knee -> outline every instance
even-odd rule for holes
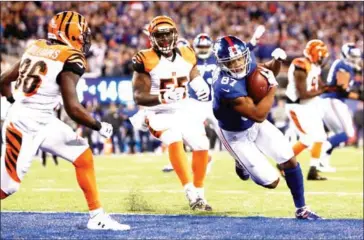
[[[297,158],[293,157],[287,161],[283,163],[279,164],[282,170],[283,169],[288,169],[295,168],[297,165],[298,164],[296,159]]]
[[[209,145],[210,147],[209,140],[206,135],[201,135],[199,136],[192,136],[188,138],[186,138],[187,144],[191,147],[193,151],[198,151],[209,150]]]
[[[84,168],[93,167],[93,156],[92,152],[90,148],[87,148],[73,163],[73,165],[78,168],[79,167]]]
[[[281,178],[277,178],[275,181],[270,184],[262,186],[269,189],[274,189],[278,186],[280,179]]]

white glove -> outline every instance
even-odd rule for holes
[[[266,68],[262,67],[260,69],[260,73],[265,77],[266,77],[270,86],[270,87],[277,86],[278,86],[278,83],[275,77],[273,72],[270,70]]]
[[[271,56],[276,60],[286,60],[287,56],[286,52],[282,49],[281,48],[277,48],[272,52]]]
[[[256,46],[259,41],[259,40],[264,33],[265,31],[265,27],[263,25],[259,25],[256,29],[250,41],[250,43],[254,46]]]
[[[110,138],[113,132],[113,128],[112,125],[106,122],[101,122],[101,127],[99,131],[99,134],[104,137],[106,138]]]
[[[197,96],[199,101],[208,101],[210,93],[210,88],[209,86],[204,80],[201,76],[196,77],[198,78],[193,79],[190,83],[191,88],[194,90]]]
[[[179,87],[172,89],[167,89],[163,94],[162,92],[159,96],[159,99],[161,103],[167,103],[165,104],[172,103],[182,100],[185,96],[185,92],[187,90],[183,87]]]

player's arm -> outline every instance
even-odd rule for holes
[[[1,95],[5,96],[10,103],[16,102],[12,95],[11,88],[11,82],[16,81],[19,75],[20,60],[18,62],[11,67],[11,68],[4,72],[0,75],[0,91]]]
[[[194,65],[190,72],[190,85],[191,87],[195,92],[197,96],[200,101],[207,101],[209,97],[210,92],[210,88],[208,84],[205,81],[200,74],[199,69],[198,71],[197,65]]]
[[[151,84],[151,78],[149,74],[140,72],[134,71],[132,80],[133,92],[134,101],[135,101],[137,105],[148,106],[154,106],[162,103],[160,101],[159,95],[154,95],[150,94]]]
[[[297,90],[299,93],[300,99],[309,99],[319,95],[323,93],[325,90],[326,89],[324,84],[323,84],[320,80],[318,89],[313,89],[309,91],[307,89],[306,82],[307,74],[305,70],[303,69],[296,68],[294,72],[295,83]]]
[[[78,99],[76,90],[76,86],[79,79],[81,76],[70,71],[62,71],[58,77],[58,82],[60,86],[60,90],[62,95],[64,107],[69,117],[77,123],[98,131],[101,129],[101,123],[92,117],[87,111],[81,104]]]
[[[280,48],[276,48],[272,53],[271,55],[273,58],[273,59],[269,61],[262,64],[263,66],[264,67],[269,69],[274,72],[274,76],[276,76],[279,74],[282,62],[285,60],[286,60],[287,56],[284,50]]]
[[[269,112],[274,102],[274,98],[277,87],[273,85],[269,90],[267,94],[259,103],[255,104],[251,98],[247,96],[245,97],[240,97],[233,99],[226,99],[222,100],[224,101],[228,104],[237,112],[242,116],[250,119],[256,122],[262,122],[266,119]]]

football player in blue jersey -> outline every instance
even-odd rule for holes
[[[270,86],[267,94],[260,102],[256,103],[248,96],[246,85],[246,80],[249,75],[256,70],[258,66],[253,53],[251,53],[246,43],[234,36],[224,36],[217,40],[214,46],[215,53],[219,67],[218,71],[214,74],[213,87],[214,92],[213,105],[213,111],[215,116],[218,120],[220,130],[218,134],[225,147],[229,152],[243,167],[247,171],[254,182],[266,188],[273,189],[278,185],[280,179],[279,175],[275,169],[269,162],[266,155],[272,157],[275,161],[281,165],[285,173],[285,179],[292,195],[296,209],[295,216],[299,219],[313,220],[320,219],[318,215],[310,210],[305,203],[303,177],[300,165],[296,160],[291,146],[288,141],[279,130],[266,119],[274,101],[274,98],[278,83],[275,78],[279,71],[280,67],[280,61],[286,58],[285,52],[281,49],[275,50],[273,55],[277,56],[272,61],[263,64],[259,66],[258,71],[267,78]],[[273,67],[274,64],[279,67]]]
[[[335,132],[334,136],[330,137],[323,147],[324,155],[320,161],[320,165],[318,170],[329,172],[335,171],[336,170],[329,165],[329,158],[333,150],[340,145],[340,143],[346,142],[351,138],[355,138],[355,130],[350,112],[348,107],[344,102],[346,98],[363,101],[364,97],[363,92],[360,93],[351,91],[351,87],[354,83],[355,71],[360,71],[362,63],[362,55],[361,50],[352,43],[345,43],[341,49],[341,59],[335,60],[331,66],[327,79],[328,90],[320,96],[324,99],[321,100],[322,105],[323,117],[324,122],[330,131]]]
[[[212,83],[213,73],[217,67],[217,63],[215,55],[213,53],[213,40],[209,35],[205,33],[201,33],[194,38],[193,43],[193,48],[196,54],[197,60],[197,67],[201,75],[210,88],[210,93],[208,101],[204,102],[200,101],[191,87],[188,84],[189,90],[189,94],[191,107],[191,111],[194,111],[194,116],[196,116],[200,121],[204,122],[206,121],[211,124],[216,133],[219,129],[217,120],[214,116],[212,109]],[[259,25],[256,29],[247,45],[249,50],[253,50],[257,45],[261,36],[265,33],[265,28],[263,25]],[[235,161],[235,169],[238,176],[243,180],[249,180],[249,175],[239,163],[238,161]],[[180,38],[177,42],[177,46],[180,44],[190,46],[190,44],[185,38]],[[207,173],[209,173],[211,169],[212,163],[212,157],[209,153],[209,161],[207,167]],[[167,172],[173,171],[173,168],[171,164],[169,164],[164,167],[162,171]]]

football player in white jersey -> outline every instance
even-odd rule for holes
[[[164,16],[157,16],[149,23],[149,36],[152,44],[152,48],[140,51],[133,57],[133,66],[134,70],[133,81],[133,89],[134,99],[137,104],[145,107],[145,120],[152,135],[168,146],[169,158],[175,171],[183,186],[191,209],[206,211],[212,211],[205,198],[203,186],[208,158],[208,152],[209,146],[204,127],[203,122],[196,122],[186,104],[187,90],[187,84],[189,83],[201,101],[207,101],[210,91],[208,86],[200,75],[196,66],[196,58],[193,49],[185,46],[181,47],[176,47],[178,36],[176,25],[170,17]],[[192,166],[193,178],[190,173],[192,171],[188,165],[186,154],[183,147],[183,141],[187,141],[192,149]]]
[[[120,224],[111,218],[103,209],[100,202],[96,182],[92,153],[86,141],[78,136],[72,129],[53,114],[53,109],[63,100],[65,110],[72,119],[78,123],[98,131],[103,137],[110,138],[112,131],[112,126],[108,123],[98,121],[90,116],[83,106],[79,103],[76,92],[76,86],[79,79],[86,69],[85,55],[88,51],[91,43],[91,33],[86,19],[76,12],[67,11],[56,14],[51,20],[48,26],[48,39],[42,39],[35,41],[26,49],[20,61],[9,70],[0,75],[0,91],[12,105],[8,112],[3,128],[5,146],[1,158],[1,188],[0,195],[1,201],[19,190],[20,184],[29,169],[35,152],[40,149],[63,158],[72,163],[75,168],[78,183],[84,194],[90,213],[90,218],[86,227],[93,230],[127,230],[131,228],[127,225]],[[16,81],[15,91],[13,94],[10,86],[12,81]]]
[[[321,80],[321,67],[329,55],[327,47],[321,40],[311,40],[306,45],[304,52],[304,57],[294,59],[291,64],[288,71],[288,84],[286,92],[287,99],[286,110],[291,122],[293,123],[300,137],[299,141],[292,147],[296,156],[307,147],[311,147],[311,154],[310,169],[307,178],[309,180],[326,180],[326,178],[319,175],[317,169],[321,155],[322,149],[322,145],[327,139],[322,119],[322,112],[320,108],[320,95],[326,90],[326,86]]]

